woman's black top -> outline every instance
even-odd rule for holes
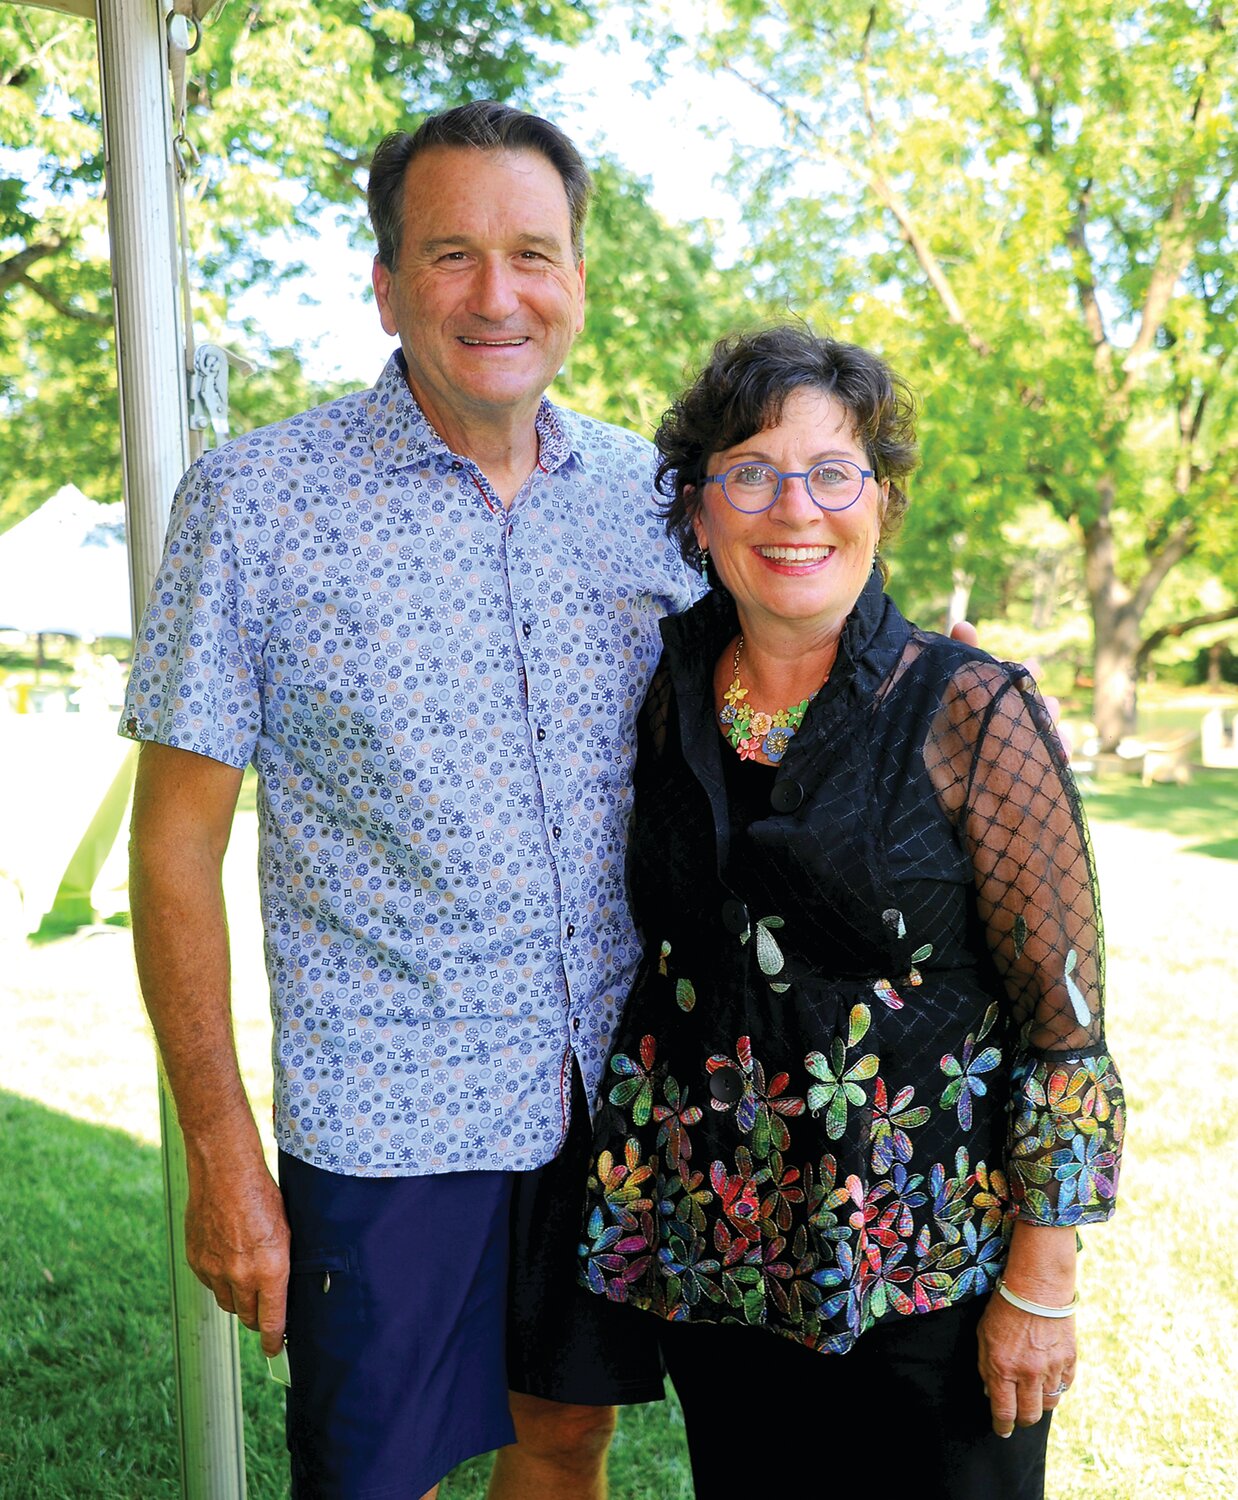
[[[1112,1213],[1125,1112],[1120,1081],[1103,1042],[1103,944],[1091,852],[1078,795],[1044,706],[1025,670],[908,625],[872,575],[844,629],[835,667],[777,769],[741,762],[716,728],[713,667],[738,625],[730,600],[718,593],[662,624],[665,652],[641,717],[629,883],[647,954],[618,1034],[596,1122],[581,1271],[592,1290],[669,1318],[759,1323],[819,1350],[844,1351],[872,1323],[947,1306],[993,1288],[1014,1221],[1074,1226]]]

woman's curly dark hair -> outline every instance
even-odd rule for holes
[[[862,347],[815,335],[807,327],[785,324],[720,339],[702,371],[664,416],[654,439],[660,454],[655,486],[665,499],[666,530],[690,565],[700,567],[703,558],[692,525],[710,458],[779,423],[786,400],[796,390],[807,388],[831,395],[848,410],[877,482],[889,481],[889,497],[879,539],[881,547],[896,533],[909,503],[901,482],[914,469],[918,455],[915,433],[916,400],[910,387],[878,357]],[[709,561],[706,569],[714,587],[720,584]]]

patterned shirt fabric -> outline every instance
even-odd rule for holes
[[[375,387],[234,440],[191,467],[176,496],[164,560],[138,635],[121,732],[259,772],[260,886],[274,1022],[276,1140],[284,1152],[329,1170],[364,1177],[539,1166],[556,1154],[567,1124],[571,1056],[593,1095],[639,954],[623,883],[636,715],[660,653],[658,621],[698,592],[654,510],[652,447],[640,437],[542,402],[537,418],[540,462],[506,512],[480,469],[445,446],[419,409],[396,353]]]
[[[661,626],[667,649],[640,720],[630,871],[634,906],[648,954],[621,1024],[594,1136],[581,1273],[592,1290],[672,1320],[735,1321],[768,1329],[822,1352],[845,1352],[873,1324],[947,1307],[994,1287],[1016,1217],[1054,1227],[1104,1220],[1113,1211],[1124,1122],[1122,1085],[1104,1043],[1101,918],[1085,821],[1048,715],[1024,670],[908,625],[873,574],[844,629],[837,660],[776,769],[743,761],[718,732],[712,668],[738,629],[733,604],[716,594]]]

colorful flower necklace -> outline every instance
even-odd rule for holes
[[[749,691],[741,685],[739,670],[744,638],[741,633],[738,640],[733,663],[733,680],[724,695],[724,705],[717,716],[729,742],[743,760],[755,759],[760,751],[775,765],[781,761],[794,735],[801,726],[808,707],[820,688],[793,706],[773,713],[755,710],[745,702]],[[821,685],[828,681],[829,675],[827,671]]]

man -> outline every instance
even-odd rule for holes
[[[627,1352],[570,1284],[581,1187],[571,1159],[549,1168],[574,1123],[579,1141],[638,954],[622,883],[635,717],[659,651],[657,619],[688,604],[696,589],[653,513],[651,447],[633,435],[552,407],[543,397],[583,322],[588,175],[573,145],[549,123],[491,102],[455,109],[378,148],[368,192],[378,245],[373,281],[383,325],[401,344],[375,388],[231,442],[190,469],[177,494],[165,557],[137,642],[123,730],[142,742],[132,837],[133,918],[140,979],[177,1106],[188,1158],[187,1254],[196,1275],[276,1353],[286,1336],[292,1374],[288,1426],[295,1496],[433,1496],[440,1476],[469,1455],[500,1446],[493,1496],[600,1496],[614,1401],[658,1394],[644,1348]],[[243,769],[252,759],[259,773],[260,875],[273,1015],[280,1187],[270,1178],[238,1072],[230,1028],[227,939],[219,876]],[[514,1393],[502,1364],[506,1317]]]

